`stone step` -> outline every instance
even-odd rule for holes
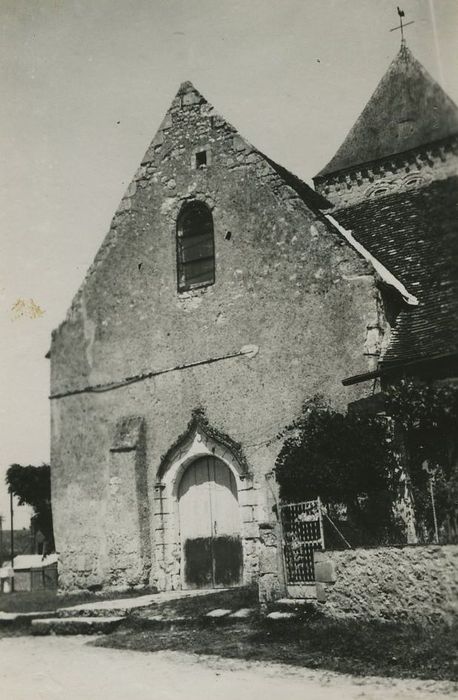
[[[287,593],[289,598],[303,599],[310,600],[316,600],[317,596],[316,583],[312,583],[308,584],[303,584],[287,585]]]
[[[301,598],[283,598],[275,601],[275,607],[280,608],[290,609],[295,608],[300,608],[309,605],[311,599]]]
[[[58,635],[70,635],[108,633],[112,631],[123,621],[124,617],[114,616],[109,617],[72,617],[40,619],[33,620],[31,624],[31,630],[33,635],[47,635],[51,634]]]
[[[185,598],[190,598],[203,597],[220,593],[229,589],[210,589],[175,591],[168,591],[160,593],[153,593],[127,598],[120,598],[108,600],[96,601],[59,608],[56,613],[58,617],[88,617],[125,616],[142,609],[149,608],[155,609],[162,604]]]
[[[154,614],[144,615],[134,619],[143,623],[147,622],[150,626],[167,627],[191,625],[203,621],[203,619],[214,622],[230,622],[235,623],[246,620],[254,616],[257,611],[255,608],[246,608],[224,609],[216,608],[202,615],[198,614],[195,616],[191,615],[183,616],[172,616],[168,614]]]
[[[44,618],[55,617],[57,612],[53,611],[44,611],[22,612],[6,612],[0,611],[0,626],[12,624],[16,623],[31,622],[35,619]]]
[[[57,614],[58,618],[75,617],[122,617],[134,611],[154,605],[158,598],[157,594],[149,594],[147,595],[124,599],[120,599],[101,601],[97,601],[89,603],[85,603],[58,609]]]
[[[229,619],[240,620],[247,619],[254,616],[256,612],[256,608],[240,608],[229,615]]]
[[[296,619],[297,615],[293,612],[289,611],[290,612],[284,611],[274,611],[269,613],[266,617],[266,619],[274,621],[287,621]]]
[[[214,609],[205,614],[207,618],[220,619],[226,617],[231,613],[231,609]]]

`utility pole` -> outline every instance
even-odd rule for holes
[[[437,545],[439,542],[439,538],[437,518],[435,505],[434,488],[434,476],[430,476],[429,482],[430,488],[430,493],[432,508],[433,519],[435,535],[435,541]]]
[[[434,492],[435,470],[433,467],[430,467],[428,460],[424,460],[422,464],[422,469],[428,474],[429,480],[429,487],[431,503],[433,520],[435,541],[437,545],[439,542],[439,532],[438,525]]]
[[[2,567],[3,563],[3,517],[4,516],[0,515],[0,568]]]
[[[14,592],[14,510],[13,495],[10,491],[10,544],[11,562],[11,566],[13,570],[13,576],[11,586],[11,591]]]

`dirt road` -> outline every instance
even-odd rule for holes
[[[367,679],[354,678],[327,672],[293,668],[280,665],[188,655],[176,652],[147,653],[101,648],[88,645],[88,637],[12,637],[0,639],[0,697],[18,700],[162,700],[227,700],[303,700],[307,698],[311,700],[437,700],[451,697],[452,687],[446,683],[405,680]]]

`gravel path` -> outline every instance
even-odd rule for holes
[[[374,678],[360,679],[328,672],[294,668],[282,665],[221,659],[213,657],[189,655],[178,652],[147,653],[101,648],[88,645],[88,637],[53,637],[35,638],[25,637],[0,638],[0,697],[18,700],[156,700],[227,700],[277,700],[282,697],[291,700],[414,700],[435,700],[452,697],[452,684],[430,681],[393,680]]]

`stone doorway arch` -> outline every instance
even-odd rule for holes
[[[176,590],[186,587],[191,587],[186,580],[184,565],[182,538],[180,528],[180,485],[187,470],[193,462],[203,458],[217,459],[232,476],[226,478],[232,482],[231,492],[237,497],[239,513],[243,576],[239,582],[248,583],[253,580],[257,569],[257,553],[259,534],[257,512],[257,491],[239,446],[226,436],[219,437],[215,430],[211,429],[201,412],[196,412],[186,431],[169,450],[161,462],[155,486],[154,505],[154,531],[155,565],[152,583],[160,590]]]

